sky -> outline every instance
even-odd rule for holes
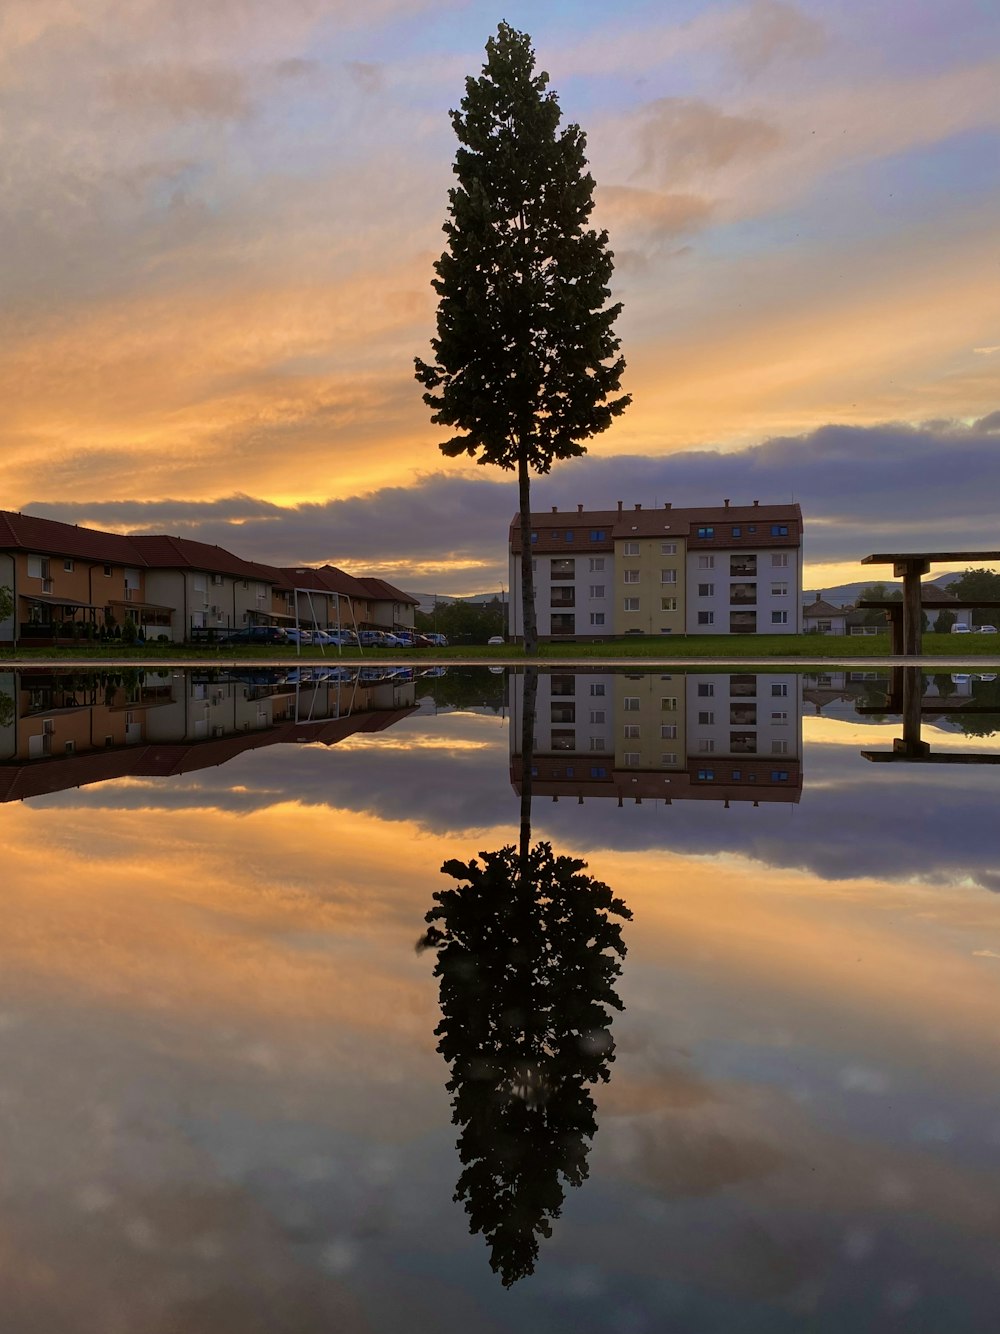
[[[506,530],[517,499],[510,475],[443,457],[411,367],[434,333],[433,277],[456,143],[448,118],[500,18],[530,33],[567,118],[583,126],[597,188],[594,221],[609,230],[631,408],[577,460],[536,483],[536,506],[800,501],[806,521],[806,588],[864,577],[859,557],[879,548],[994,548],[1000,426],[1000,12],[991,0],[757,0],[719,5],[701,0],[510,3],[500,12],[475,0],[287,0],[5,0],[0,18],[0,480],[1,506],[124,531],[167,531],[219,543],[266,563],[327,562],[385,576],[419,592],[474,593],[506,581]]]

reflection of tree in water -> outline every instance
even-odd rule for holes
[[[583,860],[554,854],[549,843],[529,844],[527,821],[522,817],[521,845],[480,853],[481,860],[446,862],[442,869],[459,883],[436,894],[421,946],[436,949],[442,1018],[436,1030],[440,1051],[450,1065],[453,1121],[462,1128],[457,1145],[462,1166],[454,1197],[464,1203],[473,1233],[482,1232],[491,1249],[491,1265],[506,1287],[533,1272],[541,1237],[551,1236],[551,1220],[560,1215],[566,1183],[579,1186],[586,1177],[590,1141],[597,1129],[591,1084],[608,1080],[615,1049],[610,1030],[612,1011],[623,1007],[614,989],[625,951],[619,919],[631,918],[631,912],[607,885],[586,874]],[[522,758],[530,790],[530,753]]]

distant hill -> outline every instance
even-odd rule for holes
[[[815,601],[818,594],[833,606],[853,605],[864,590],[875,583],[883,583],[890,589],[902,589],[902,582],[880,577],[874,572],[872,577],[865,581],[803,592],[803,606]],[[927,579],[923,582],[932,582],[943,588],[947,587],[953,582],[961,577],[961,573],[954,572]]]

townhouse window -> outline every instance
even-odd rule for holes
[[[784,610],[771,611],[771,625],[784,625],[788,623],[788,612]]]
[[[661,542],[660,547],[660,551],[662,555],[675,555],[677,552],[677,546],[676,542]]]
[[[67,572],[73,572],[75,568],[75,563],[73,559],[65,559],[63,563],[63,569]]]
[[[103,566],[103,573],[105,577],[111,577],[113,572],[113,567],[107,564]]]
[[[605,613],[601,612],[590,612],[590,625],[597,627],[603,627],[605,624]]]
[[[662,766],[676,766],[677,762],[677,752],[664,752],[666,753],[661,753],[660,762]]]
[[[709,597],[714,596],[715,590],[714,583],[700,583],[698,586],[698,595],[701,597]]]
[[[623,545],[623,554],[627,556],[637,556],[640,552],[640,544],[636,541],[626,541]]]
[[[770,715],[771,723],[774,724],[786,724],[788,720],[788,715],[787,711],[772,711]]]
[[[669,612],[676,611],[677,609],[677,597],[661,597],[661,610]]]
[[[624,711],[639,711],[640,707],[640,697],[624,697]]]
[[[50,563],[48,557],[34,556],[29,556],[27,564],[28,572],[28,576],[32,578],[47,579],[50,577]]]
[[[605,568],[605,558],[602,557],[598,558],[589,558],[589,568],[590,572],[603,572]]]
[[[605,739],[602,737],[591,737],[589,740],[589,748],[591,752],[605,750]]]
[[[714,612],[708,611],[699,611],[697,617],[699,625],[714,625]]]
[[[772,682],[771,687],[771,696],[774,698],[787,697],[788,693],[788,687],[787,683],[781,682]]]
[[[602,697],[606,694],[605,683],[591,683],[589,691],[590,695],[595,697],[599,696]]]
[[[638,597],[624,598],[624,610],[627,612],[638,612],[640,609],[640,600]]]
[[[771,596],[788,596],[788,582],[771,582]]]
[[[640,582],[640,570],[636,569],[624,569],[624,583],[629,584],[636,584]]]
[[[740,538],[742,535],[742,526],[733,525],[732,530],[732,536],[735,538]]]
[[[698,746],[698,751],[703,754],[714,753],[714,740],[710,738],[704,738],[699,741]]]
[[[698,568],[703,570],[708,569],[714,569],[715,563],[714,556],[708,556],[702,555],[698,557]]]
[[[591,541],[602,541],[606,540],[606,530],[595,529],[590,531],[589,537]]]
[[[606,720],[606,712],[603,710],[590,710],[590,723],[593,725],[600,724],[604,724]]]
[[[715,715],[714,711],[707,711],[703,710],[698,712],[698,721],[699,725],[713,725],[715,721]]]
[[[641,756],[636,752],[625,752],[623,756],[624,763],[624,767],[639,767]]]
[[[788,565],[788,553],[772,553],[771,560],[771,564],[772,568],[786,568]]]
[[[662,724],[660,730],[661,739],[668,739],[666,740],[676,739],[677,735],[677,724]]]
[[[714,538],[714,527],[710,526],[697,527],[697,537],[704,539],[709,539]]]
[[[676,712],[678,705],[677,697],[661,697],[661,711],[672,712]]]
[[[787,525],[773,524],[771,527],[771,536],[788,536],[789,531]]]
[[[661,576],[660,580],[661,584],[677,584],[677,573],[676,569],[661,569]]]
[[[591,585],[589,589],[589,596],[593,599],[600,599],[605,597],[605,585],[601,584],[596,585]]]
[[[628,723],[624,725],[624,729],[623,734],[626,739],[638,739],[640,736],[640,725]]]
[[[699,697],[710,697],[714,696],[714,683],[699,683],[697,687],[697,693]]]

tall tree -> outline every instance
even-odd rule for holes
[[[625,364],[613,328],[622,303],[608,304],[613,263],[607,233],[589,227],[595,181],[586,169],[585,136],[576,123],[560,128],[561,110],[544,71],[537,73],[530,38],[502,22],[486,45],[487,58],[480,78],[468,77],[460,109],[450,114],[459,145],[453,168],[459,183],[449,191],[446,249],[435,266],[438,277],[431,283],[439,297],[432,363],[415,358],[416,374],[434,422],[460,431],[439,446],[447,456],[478,455],[477,462],[518,471],[523,637],[528,655],[537,648],[530,538],[530,473],[548,474],[554,461],[583,454],[585,440],[605,430],[631,401],[629,394],[617,396]]]
[[[981,598],[985,601],[993,601],[1000,600],[1000,574],[987,568],[967,568],[961,577],[950,584],[950,591],[962,600],[969,601]],[[986,623],[995,623],[999,611],[995,608],[974,608],[963,612],[962,619],[974,625]]]

